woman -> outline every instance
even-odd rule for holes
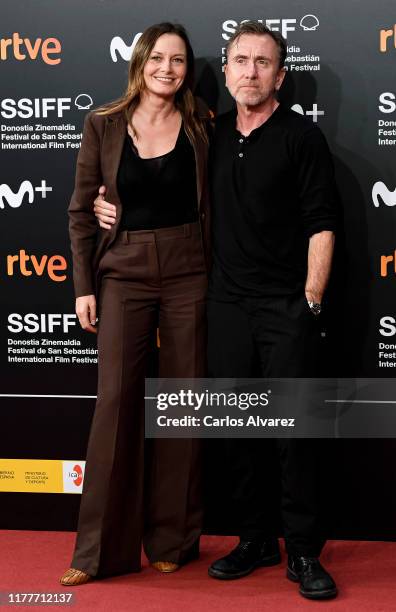
[[[159,439],[144,441],[144,380],[147,362],[156,328],[160,331],[159,376],[164,378],[205,376],[205,302],[209,223],[207,212],[206,170],[207,151],[206,118],[199,117],[192,93],[194,57],[186,32],[181,26],[164,23],[148,28],[137,42],[130,64],[127,91],[122,98],[87,116],[77,166],[75,189],[69,209],[77,313],[83,329],[96,332],[96,299],[98,295],[98,340],[99,360],[98,397],[88,445],[86,473],[81,504],[76,545],[71,567],[61,578],[61,583],[68,586],[85,583],[90,579],[140,570],[141,541],[152,566],[161,571],[170,572],[197,556],[202,517],[200,486],[200,449],[198,439]],[[117,206],[117,220],[109,231],[98,230],[91,205],[101,184],[106,185],[108,198]]]

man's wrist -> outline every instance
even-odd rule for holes
[[[319,293],[311,290],[307,290],[306,288],[305,292],[306,298],[308,302],[312,302],[321,304],[322,300],[322,294]]]

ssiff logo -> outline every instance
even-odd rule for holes
[[[42,61],[48,65],[58,65],[61,61],[61,57],[49,57],[52,56],[59,56],[62,49],[60,41],[57,38],[51,37],[44,39],[38,38],[33,42],[28,38],[21,38],[18,32],[14,32],[11,38],[4,38],[0,39],[0,60],[5,61],[12,57],[19,61],[23,61],[27,59],[34,61],[41,57]]]
[[[52,112],[58,117],[63,117],[66,111],[71,111],[73,99],[69,97],[65,98],[22,98],[18,99],[8,98],[2,99],[0,103],[0,113],[2,118],[7,119],[13,119],[17,117],[25,119],[33,117],[38,118],[48,118]],[[89,94],[83,93],[77,95],[74,101],[75,107],[79,110],[89,110],[93,104],[93,99]],[[2,132],[5,126],[2,126]]]
[[[390,92],[383,92],[379,97],[379,102],[382,102],[378,106],[379,111],[385,114],[393,113],[396,109],[396,105],[395,101],[396,97],[394,93]]]
[[[380,326],[379,333],[383,336],[387,337],[396,335],[396,320],[394,316],[385,316],[380,319]]]
[[[275,18],[273,19],[256,19],[260,23],[264,23],[269,29],[281,32],[282,36],[287,40],[289,32],[296,32],[297,19],[291,18],[282,18],[284,19]],[[320,24],[319,20],[314,14],[307,14],[300,19],[299,24],[303,31],[313,31],[317,30]],[[231,35],[233,34],[238,26],[238,22],[232,19],[230,19],[223,22],[222,27],[223,30],[222,35],[223,40],[229,40]],[[239,23],[243,23],[249,20],[241,20]]]
[[[300,27],[305,31],[315,31],[319,26],[320,25],[319,20],[315,15],[311,14],[306,14],[300,21]]]
[[[85,469],[85,461],[62,461],[63,469],[63,493],[81,493],[83,488],[83,484]]]

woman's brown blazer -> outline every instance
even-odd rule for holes
[[[73,261],[73,278],[76,297],[93,294],[97,294],[99,281],[97,273],[99,261],[115,239],[121,217],[122,207],[117,189],[117,174],[126,133],[127,126],[125,114],[120,112],[109,115],[100,115],[93,111],[88,114],[85,119],[81,147],[78,155],[74,190],[69,207],[69,228]],[[198,204],[205,256],[208,270],[210,263],[210,230],[208,184],[208,145],[201,139],[194,147],[196,168]],[[99,227],[93,209],[100,185],[106,185],[106,200],[117,207],[116,221],[110,230],[104,230]],[[209,119],[209,114],[202,119]]]

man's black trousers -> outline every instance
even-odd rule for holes
[[[308,556],[318,556],[324,543],[320,515],[320,498],[321,472],[319,450],[320,440],[312,439],[238,439],[216,440],[215,457],[227,472],[229,503],[242,539],[275,536],[282,525],[288,552]],[[218,378],[281,377],[314,377],[317,373],[320,338],[320,322],[310,310],[303,291],[291,296],[239,299],[227,301],[209,296],[208,305],[208,356],[209,376]]]

